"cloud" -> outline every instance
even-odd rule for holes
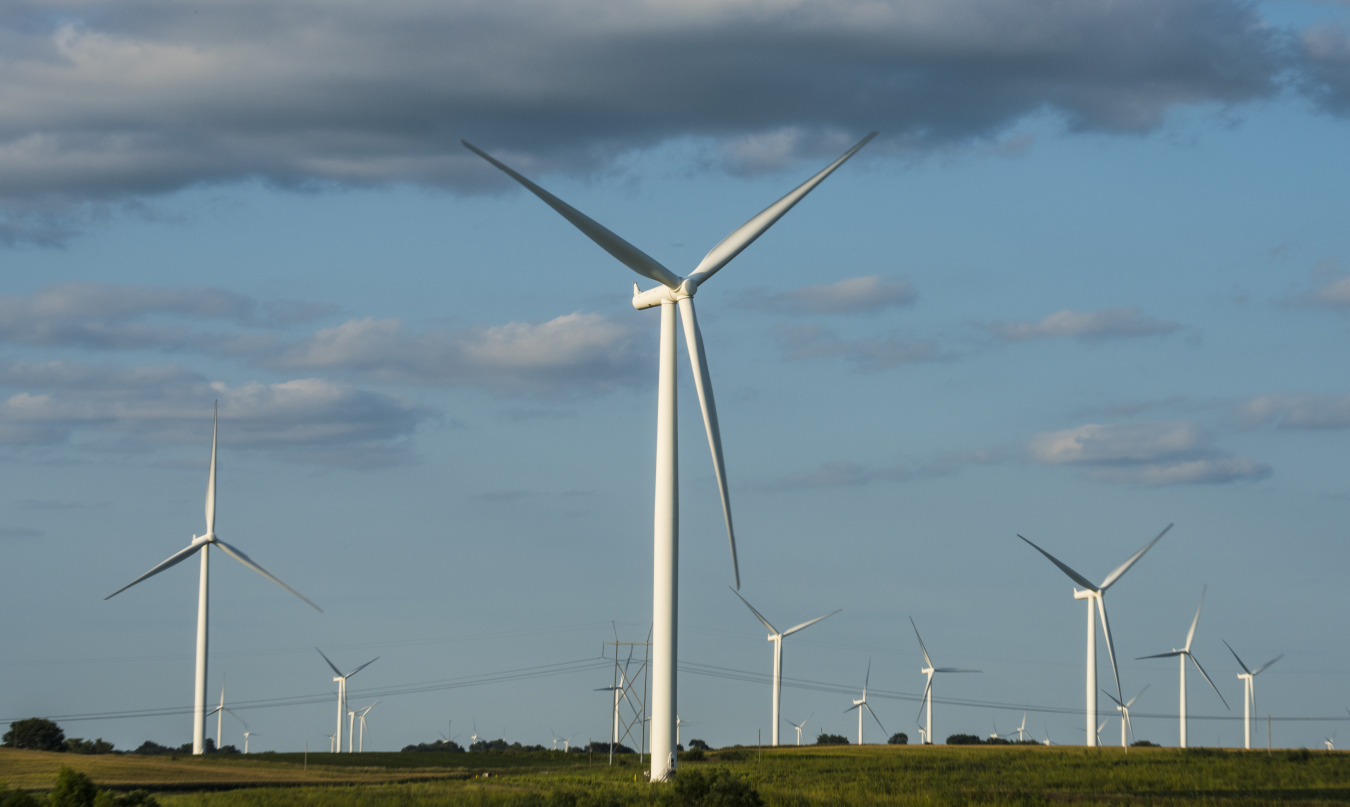
[[[1350,114],[1350,28],[1343,22],[1325,22],[1310,27],[1301,32],[1299,39],[1302,61],[1306,67],[1303,77],[1304,90],[1312,96],[1326,110],[1338,115]]]
[[[761,289],[751,289],[746,292],[741,303],[744,307],[780,313],[811,314],[845,314],[872,313],[888,308],[911,304],[918,295],[909,281],[872,275],[845,279],[831,284],[814,285],[774,294]]]
[[[30,388],[11,395],[0,404],[0,445],[48,445],[70,443],[78,436],[83,444],[105,433],[118,437],[114,447],[133,451],[160,444],[202,445],[207,441],[212,400],[219,400],[222,441],[231,448],[264,450],[289,460],[325,465],[361,467],[408,461],[408,439],[417,427],[434,416],[429,410],[397,397],[318,378],[305,378],[269,384],[255,382],[230,386],[177,366],[123,369],[65,362],[0,364],[0,386]]]
[[[552,170],[592,171],[631,151],[679,138],[707,145],[727,169],[742,173],[779,169],[805,156],[818,159],[874,128],[884,133],[874,153],[996,139],[1021,117],[1050,110],[1074,130],[1134,133],[1153,129],[1177,105],[1239,103],[1272,95],[1289,59],[1288,34],[1261,19],[1257,5],[1237,0],[1126,0],[1110,3],[1066,3],[1055,0],[828,0],[629,3],[612,0],[462,0],[446,3],[397,0],[376,4],[255,0],[221,3],[126,0],[113,9],[76,0],[9,0],[0,21],[5,56],[0,68],[0,200],[10,212],[0,238],[52,244],[73,226],[62,210],[166,193],[192,186],[255,179],[285,187],[363,186],[403,182],[462,191],[505,186],[505,180],[455,143],[464,136],[536,174]]]
[[[244,295],[213,288],[181,289],[114,285],[86,282],[51,285],[31,294],[0,296],[0,341],[31,346],[54,346],[104,350],[149,348],[180,349],[200,343],[187,326],[145,321],[165,317],[229,321],[242,326],[277,327],[308,321],[334,310],[330,306],[292,301],[262,303]]]
[[[1270,467],[1245,458],[1232,456],[1213,447],[1212,439],[1196,424],[1187,420],[1130,424],[1088,424],[1063,431],[1042,433],[1034,436],[1028,444],[1028,454],[1040,464],[1084,466],[1089,468],[1088,477],[1106,482],[1158,486],[1178,484],[1216,484],[1263,479],[1271,473]]]
[[[1138,308],[1126,307],[1083,312],[1065,309],[1052,314],[1037,322],[1010,322],[992,323],[984,326],[1002,340],[1010,342],[1066,337],[1072,337],[1080,341],[1092,341],[1116,338],[1148,336],[1170,333],[1182,328],[1180,324],[1144,317]]]
[[[1310,429],[1341,429],[1350,428],[1350,395],[1302,395],[1279,394],[1254,397],[1241,405],[1238,410],[1241,418],[1251,424],[1271,423],[1281,428]]]
[[[1333,280],[1311,292],[1310,298],[1312,302],[1323,305],[1337,307],[1345,307],[1350,306],[1350,276]]]
[[[874,371],[891,368],[902,364],[938,360],[946,357],[932,340],[908,339],[896,336],[855,339],[842,339],[831,329],[812,324],[777,327],[773,332],[785,357],[790,360],[842,357],[862,371]]]
[[[813,470],[781,475],[762,487],[771,490],[796,490],[838,487],[863,487],[879,481],[896,483],[953,474],[965,466],[984,466],[1000,464],[1006,460],[1003,452],[996,450],[977,450],[973,451],[947,453],[924,465],[908,466],[898,464],[881,466],[851,461],[831,461],[822,463]]]
[[[474,386],[504,393],[548,394],[607,391],[620,386],[638,386],[650,382],[649,373],[642,373],[651,350],[635,326],[594,314],[571,313],[543,323],[520,323],[412,333],[397,319],[363,318],[321,331],[263,362],[274,368],[316,370],[346,370],[379,382],[452,386]]]

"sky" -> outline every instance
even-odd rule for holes
[[[741,593],[780,629],[842,607],[842,612],[785,640],[783,716],[816,733],[857,734],[849,708],[870,668],[870,701],[887,733],[916,731],[922,662],[910,617],[937,664],[983,670],[936,681],[935,735],[1027,728],[1056,742],[1083,742],[1084,608],[1070,580],[1017,535],[1098,581],[1170,524],[1176,524],[1107,594],[1124,697],[1149,687],[1133,709],[1136,737],[1176,745],[1176,662],[1136,658],[1180,647],[1205,590],[1194,650],[1228,705],[1191,671],[1191,745],[1241,745],[1241,668],[1285,656],[1257,679],[1257,715],[1272,715],[1274,745],[1315,747],[1350,718],[1350,651],[1345,646],[1350,386],[1341,370],[1350,326],[1350,119],[1350,8],[1345,3],[1130,0],[1096,5],[982,0],[726,0],[677,4],[592,2],[202,2],[18,0],[0,11],[0,550],[6,571],[0,720],[54,716],[70,736],[179,745],[190,740],[197,571],[188,563],[103,600],[202,532],[213,401],[220,405],[218,533],[324,609],[320,613],[219,552],[212,554],[210,692],[250,724],[250,750],[321,750],[333,730],[335,689],[321,650],[346,670],[379,657],[349,683],[353,706],[374,702],[366,745],[380,751],[470,733],[529,744],[607,739],[611,672],[603,641],[644,641],[650,626],[657,313],[631,308],[632,273],[458,142],[473,141],[684,276],[718,240],[875,129],[880,135],[700,290],[698,302],[719,411],[740,553]],[[681,347],[680,713],[685,733],[719,746],[769,737],[771,644],[736,597],[711,461]],[[1115,692],[1106,651],[1099,643],[1099,685]],[[224,741],[242,745],[242,725],[226,721]]]

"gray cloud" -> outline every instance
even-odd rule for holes
[[[888,308],[911,304],[918,296],[912,285],[907,280],[872,276],[848,278],[833,283],[809,286],[778,293],[770,293],[762,289],[748,289],[740,302],[743,307],[774,312],[805,314],[845,314],[872,313]]]
[[[965,466],[984,466],[1001,464],[1006,458],[1001,450],[977,450],[947,453],[926,464],[911,466],[899,464],[880,466],[852,461],[831,461],[822,463],[814,470],[783,474],[762,487],[771,490],[793,490],[867,486],[875,482],[902,482],[953,474]]]
[[[1305,90],[1320,103],[1323,108],[1335,114],[1342,115],[1350,114],[1350,28],[1343,22],[1327,22],[1313,26],[1301,32],[1300,41],[1302,59],[1306,67],[1303,80]]]
[[[1240,416],[1251,425],[1270,423],[1282,428],[1311,429],[1341,429],[1350,428],[1350,395],[1302,395],[1281,394],[1260,396],[1248,400],[1239,407]]]
[[[70,231],[70,205],[103,205],[200,184],[255,179],[293,188],[404,182],[462,190],[506,186],[502,177],[457,146],[462,135],[532,171],[593,171],[624,153],[679,137],[707,145],[711,160],[736,173],[776,169],[804,156],[818,157],[876,127],[884,134],[874,153],[992,139],[1025,115],[1051,110],[1073,130],[1140,132],[1158,126],[1169,109],[1182,104],[1236,104],[1276,92],[1276,77],[1287,65],[1289,35],[1263,21],[1255,5],[1239,0],[1124,0],[1112,3],[976,0],[810,0],[775,5],[750,0],[673,4],[524,0],[359,3],[291,2],[176,3],[165,0],[128,0],[113,7],[70,0],[10,0],[0,18],[0,194],[10,213],[0,238],[52,243]]]
[[[208,439],[211,402],[219,399],[222,439],[232,448],[266,450],[288,460],[353,467],[387,464],[408,459],[407,441],[418,425],[434,416],[430,411],[394,396],[362,390],[346,384],[311,377],[272,384],[253,382],[232,387],[176,366],[122,369],[63,362],[0,365],[0,386],[30,388],[13,394],[0,403],[0,445],[44,445],[70,442],[77,434],[87,439],[102,434],[116,435],[120,447],[131,449],[157,444],[202,444]]]
[[[368,317],[323,330],[264,361],[273,368],[351,371],[380,382],[453,386],[474,386],[505,393],[544,394],[606,391],[621,386],[641,386],[652,381],[641,360],[650,352],[642,333],[632,325],[595,314],[571,313],[543,323],[520,323],[412,333],[397,319],[376,320]]]
[[[993,323],[983,326],[999,338],[1008,342],[1067,337],[1083,341],[1092,341],[1116,338],[1148,336],[1170,333],[1182,328],[1179,324],[1145,317],[1138,308],[1126,307],[1080,312],[1066,309],[1054,313],[1037,322],[1009,322]]]
[[[1129,424],[1088,424],[1066,430],[1035,435],[1028,444],[1028,452],[1035,461],[1048,465],[1087,466],[1089,477],[1104,482],[1158,486],[1181,484],[1217,484],[1266,478],[1271,472],[1270,467],[1246,458],[1236,457],[1215,448],[1210,437],[1195,423],[1188,420]]]
[[[862,371],[874,371],[887,369],[903,364],[939,360],[946,357],[932,340],[910,339],[894,336],[848,339],[840,338],[835,331],[815,324],[776,327],[773,332],[785,357],[791,360],[800,360],[835,357],[843,358]]]

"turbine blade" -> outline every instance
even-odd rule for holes
[[[778,631],[742,596],[733,588],[729,588],[750,610],[772,634],[778,634]]]
[[[1019,537],[1038,551],[1063,571],[1073,580],[1080,585],[1092,591],[1096,591],[1099,589],[1084,577],[1026,538],[1018,534]]]
[[[340,671],[326,655],[322,653],[320,649],[316,647],[316,651],[320,652],[320,654],[329,665],[333,671],[336,676],[343,677]]]
[[[1172,528],[1173,524],[1168,524],[1159,534],[1108,576],[1100,586],[1100,590],[1105,591],[1126,572],[1155,544]]]
[[[681,279],[659,262],[625,240],[491,156],[466,141],[462,140],[463,145],[514,179],[551,207],[599,246],[626,266],[641,275],[673,289],[680,285]]]
[[[322,609],[266,570],[238,549],[217,538],[215,542],[228,554],[246,566],[290,592],[317,610],[322,613]]]
[[[859,703],[855,704],[844,711],[845,714],[859,708],[863,705],[860,701]]]
[[[925,659],[925,663],[929,668],[934,666],[918,631],[917,626],[912,617],[909,617],[917,638],[921,646],[921,650]]]
[[[345,676],[349,678],[376,661],[380,657],[375,657],[375,658],[359,666],[350,672]]]
[[[706,281],[761,235],[822,181],[877,135],[874,130],[833,162],[802,184],[739,227],[710,250],[689,277],[696,285]]]
[[[1142,657],[1136,657],[1136,660],[1151,659],[1156,658],[1173,657],[1186,654],[1186,651],[1182,650],[1183,651],[1173,651],[1166,653],[1150,655]]]
[[[867,687],[870,680],[870,668],[871,660],[869,656],[869,661],[865,678],[864,693],[864,698],[865,698]]]
[[[1205,679],[1219,696],[1227,709],[1231,711],[1231,707],[1229,707],[1222,695],[1194,656],[1189,652],[1185,654],[1192,662]]]
[[[1137,695],[1125,704],[1125,706],[1127,709],[1133,705],[1138,699],[1138,698],[1143,695],[1152,684],[1148,684],[1142,689],[1141,689]]]
[[[228,714],[240,722],[244,727],[247,732],[249,728],[249,724],[231,710],[224,707],[220,707]]]
[[[1227,640],[1222,640],[1228,648],[1244,671],[1249,674],[1253,674],[1251,672],[1237,655],[1236,653],[1226,641]]]
[[[868,713],[871,714],[879,727],[882,728],[884,734],[888,735],[889,733],[876,715],[869,705],[864,702],[862,705],[866,708]]]
[[[1108,695],[1106,696],[1118,705],[1116,706],[1122,706],[1121,701],[1104,689],[1101,689],[1102,693]]]
[[[206,534],[210,535],[214,534],[214,528],[216,497],[217,442],[218,420],[218,402],[215,402],[213,412],[213,436],[207,495],[205,506]]]
[[[189,557],[202,547],[207,542],[199,542],[195,541],[187,547],[179,551],[134,580],[106,597],[105,600],[109,599],[142,581],[159,573],[181,562]]]
[[[785,631],[782,635],[787,636],[804,629],[842,611],[844,609],[838,609],[827,614],[797,625]]]
[[[1123,694],[1121,690],[1117,664],[1114,653],[1113,637],[1110,629],[1108,616],[1104,603],[1104,596],[1098,596],[1097,598],[1100,617],[1104,631],[1113,673],[1117,689],[1117,694],[1118,702],[1123,702]]]
[[[1184,650],[1189,652],[1191,647],[1198,623],[1198,620],[1202,609],[1207,586],[1202,588],[1202,595],[1190,628],[1188,632]]]
[[[951,668],[935,668],[934,673],[982,673],[982,670]]]
[[[682,320],[697,393],[709,441],[714,469],[718,484],[728,536],[736,588],[739,588],[739,568],[722,444],[710,372],[692,298],[683,298],[678,304]]]
[[[931,688],[932,684],[932,678],[929,677],[923,694],[920,700],[920,707],[916,718],[916,722],[922,717]],[[931,738],[929,738],[929,742],[931,742]]]
[[[1252,675],[1255,676],[1278,661],[1283,658],[1284,654],[1280,654],[1280,655],[1269,661],[1252,671]]]

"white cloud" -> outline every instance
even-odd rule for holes
[[[1182,328],[1179,324],[1145,317],[1137,307],[1125,307],[1082,312],[1065,309],[1054,313],[1037,322],[1004,322],[988,324],[986,328],[1005,341],[1022,341],[1066,337],[1071,337],[1081,341],[1091,341],[1115,338],[1149,336],[1170,333]]]
[[[1269,467],[1249,459],[1232,456],[1215,448],[1210,437],[1197,425],[1188,420],[1131,424],[1087,424],[1067,430],[1037,434],[1028,443],[1028,452],[1034,460],[1043,464],[1084,466],[1090,468],[1089,476],[1100,481],[1155,486],[1179,484],[1215,484],[1264,478],[1271,472]]]
[[[1282,394],[1253,397],[1239,407],[1239,415],[1250,424],[1273,423],[1282,428],[1317,429],[1341,429],[1350,428],[1350,395],[1298,395]]]
[[[912,284],[905,280],[874,275],[842,279],[834,283],[809,286],[779,293],[769,293],[761,289],[747,290],[741,304],[746,307],[775,312],[806,314],[845,314],[872,313],[888,308],[911,304],[918,296]]]
[[[1325,305],[1338,307],[1343,306],[1350,306],[1350,276],[1330,281],[1312,292],[1312,301]]]

